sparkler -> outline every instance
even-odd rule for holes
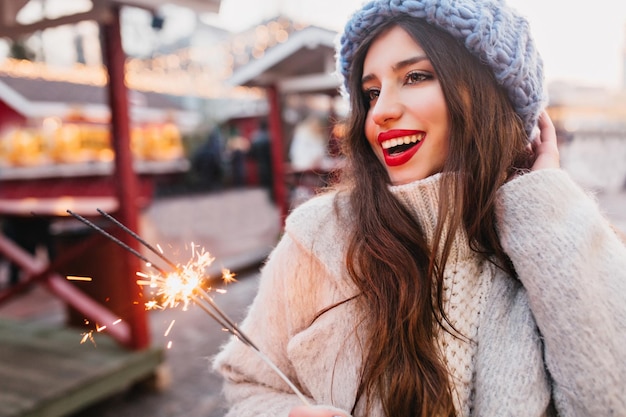
[[[172,308],[183,304],[183,310],[187,309],[192,302],[204,311],[227,331],[250,348],[284,381],[306,406],[310,406],[309,401],[295,385],[254,343],[228,316],[214,301],[203,285],[206,277],[205,270],[215,259],[203,249],[199,251],[194,250],[196,245],[192,245],[192,257],[186,265],[181,266],[168,259],[163,253],[115,218],[102,210],[96,209],[100,214],[134,238],[151,252],[156,255],[171,268],[169,272],[156,265],[145,256],[106,231],[89,220],[67,209],[67,213],[117,244],[146,263],[146,265],[154,269],[157,273],[145,274],[137,271],[139,285],[155,288],[158,296],[164,298],[159,307],[166,308]],[[223,270],[223,277],[226,282],[234,281],[234,276],[229,270]],[[150,300],[146,308],[153,308],[159,304]]]

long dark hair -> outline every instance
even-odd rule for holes
[[[363,371],[354,409],[362,397],[366,398],[366,409],[371,410],[375,398],[380,398],[386,416],[451,416],[455,414],[448,372],[437,348],[435,337],[442,320],[447,320],[443,309],[442,290],[443,274],[455,234],[462,228],[466,231],[471,248],[514,276],[514,271],[500,244],[495,225],[494,206],[496,191],[525,156],[526,136],[522,124],[505,93],[498,85],[492,73],[451,36],[421,20],[405,16],[396,18],[374,29],[360,46],[352,64],[349,82],[351,111],[343,147],[348,163],[341,179],[350,191],[351,212],[356,226],[352,233],[346,260],[350,276],[360,290],[358,300],[370,323]],[[452,173],[442,178],[438,222],[432,247],[428,245],[420,224],[389,191],[390,180],[385,168],[375,155],[365,137],[364,127],[369,105],[361,92],[362,68],[369,46],[376,37],[395,26],[400,26],[418,42],[429,58],[440,81],[451,121],[449,154],[442,171]]]

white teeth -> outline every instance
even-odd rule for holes
[[[416,143],[420,141],[424,138],[425,133],[418,133],[420,134],[406,136],[397,138],[393,138],[385,141],[381,143],[382,149],[387,149],[404,144]]]

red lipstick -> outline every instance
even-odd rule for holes
[[[399,129],[397,130],[393,130],[382,132],[378,136],[378,141],[382,148],[382,143],[388,140],[396,138],[417,135],[422,136],[422,139],[406,150],[401,152],[391,153],[389,152],[390,148],[386,149],[382,149],[384,158],[386,165],[392,167],[399,166],[407,163],[420,148],[426,137],[424,132],[416,130],[405,130]]]

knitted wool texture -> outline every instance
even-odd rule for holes
[[[343,79],[345,92],[349,94],[349,87],[347,82],[355,52],[364,39],[372,29],[384,23],[391,17],[406,15],[421,19],[447,32],[462,43],[471,53],[492,70],[498,83],[505,89],[516,111],[523,121],[525,130],[530,140],[534,139],[538,132],[537,121],[547,99],[543,84],[543,63],[532,38],[527,20],[505,4],[503,0],[373,0],[354,13],[346,25],[337,48],[337,68]]]
[[[447,322],[442,323],[446,330],[439,328],[436,340],[442,354],[442,358],[450,375],[455,409],[459,417],[471,415],[473,403],[473,376],[477,349],[478,331],[481,311],[485,309],[485,301],[490,290],[495,271],[493,266],[472,252],[465,233],[461,231],[455,237],[443,279],[443,304],[446,316],[455,327],[451,328]],[[439,187],[443,174],[437,174],[426,179],[411,183],[390,187],[391,192],[397,197],[422,225],[429,245],[432,247],[436,227],[439,204]]]

